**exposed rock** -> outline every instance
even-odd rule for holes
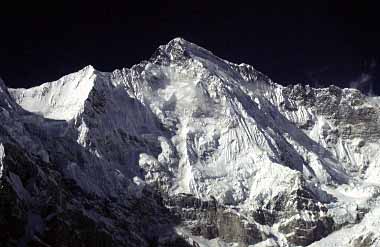
[[[217,203],[215,200],[203,201],[194,197],[193,195],[185,194],[180,194],[170,198],[167,203],[169,210],[179,217],[186,227],[190,228],[193,235],[201,235],[207,239],[220,238],[228,242],[237,242],[246,245],[251,245],[264,240],[268,237],[259,230],[257,225],[248,221],[237,212]]]
[[[288,220],[280,225],[279,230],[284,233],[289,243],[295,246],[306,246],[324,237],[325,237],[333,231],[334,222],[331,217],[320,217],[314,220],[307,220],[300,218],[295,217]]]

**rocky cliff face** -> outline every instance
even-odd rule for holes
[[[245,64],[236,65],[221,59],[204,49],[182,39],[178,38],[159,48],[150,59],[128,69],[116,70],[110,73],[100,72],[89,66],[80,71],[34,88],[26,89],[8,89],[2,84],[0,141],[1,189],[2,202],[0,224],[7,227],[0,237],[9,246],[23,245],[48,246],[224,246],[230,244],[265,246],[327,246],[339,243],[355,246],[359,244],[374,243],[379,239],[376,224],[368,215],[377,215],[380,171],[379,162],[380,109],[375,98],[367,97],[354,89],[341,89],[334,86],[318,89],[300,85],[284,87],[273,82],[266,76]],[[350,234],[352,224],[358,228],[369,225],[362,235]]]

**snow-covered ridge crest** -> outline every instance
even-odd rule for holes
[[[18,104],[26,110],[43,116],[44,117],[49,119],[64,120],[69,120],[75,117],[76,114],[80,111],[92,88],[96,77],[96,70],[91,66],[87,66],[79,71],[65,76],[56,81],[45,83],[39,86],[26,89],[9,89],[12,96]]]

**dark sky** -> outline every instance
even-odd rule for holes
[[[279,83],[299,82],[312,84],[316,86],[334,84],[342,86],[356,86],[367,92],[372,86],[376,93],[380,94],[380,78],[379,74],[380,52],[379,12],[376,7],[362,1],[342,1],[326,4],[317,3],[310,5],[311,0],[301,4],[289,1],[285,4],[264,4],[254,1],[250,6],[242,4],[238,1],[189,1],[107,1],[78,2],[74,5],[56,4],[60,1],[52,1],[51,6],[43,5],[37,6],[35,1],[28,5],[18,1],[16,8],[1,8],[0,27],[0,75],[10,87],[26,87],[57,79],[65,74],[76,71],[89,64],[102,71],[111,71],[116,68],[129,67],[150,56],[160,44],[164,44],[178,35],[210,50],[215,54],[230,61],[239,63],[244,62],[252,65]]]

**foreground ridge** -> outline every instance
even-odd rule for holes
[[[377,218],[379,214],[378,197],[380,193],[380,111],[378,98],[365,96],[355,89],[342,89],[335,86],[318,89],[305,85],[281,86],[249,65],[231,63],[216,56],[211,52],[181,38],[175,38],[167,44],[160,46],[150,58],[132,67],[110,72],[101,72],[90,66],[52,82],[28,89],[8,89],[0,80],[0,180],[1,188],[0,225],[7,230],[0,233],[0,241],[10,246],[33,244],[51,246],[227,246],[238,243],[242,246],[374,246],[380,238]]]

